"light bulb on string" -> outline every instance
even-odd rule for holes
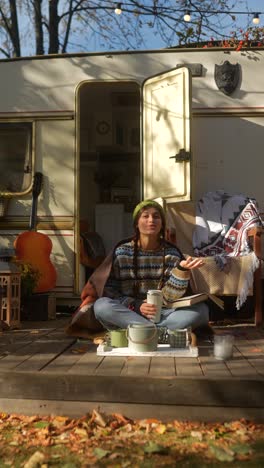
[[[252,22],[257,25],[258,24],[260,23],[259,13],[254,13],[254,16]]]
[[[115,14],[120,15],[122,12],[122,4],[120,3],[118,3],[115,9]]]
[[[187,10],[184,15],[184,21],[189,22],[190,22],[191,18],[190,12],[191,11]]]

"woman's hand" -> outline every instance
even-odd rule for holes
[[[180,266],[188,270],[190,270],[201,267],[204,263],[204,261],[202,258],[194,257],[196,258],[190,257],[186,258],[188,259],[183,260],[180,262]]]
[[[140,311],[143,316],[150,320],[153,319],[156,314],[157,309],[155,305],[154,304],[146,303],[148,302],[143,302],[140,307]]]

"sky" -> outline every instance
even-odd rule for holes
[[[77,32],[71,36],[70,41],[67,48],[67,52],[98,52],[109,51],[109,45],[102,46],[100,38],[98,33],[90,34],[84,41],[84,31],[80,32]],[[260,21],[259,26],[264,28],[264,0],[237,0],[236,5],[234,9],[236,11],[247,11],[247,7],[251,13],[258,12],[263,13],[260,17]],[[169,45],[160,38],[159,34],[154,34],[152,29],[148,27],[144,27],[144,34],[145,42],[136,48],[139,49],[155,49],[164,48]],[[237,27],[246,30],[248,25],[253,26],[252,17],[247,15],[236,15],[237,23],[236,21]],[[32,55],[32,43],[30,40],[27,45],[23,44],[23,55]],[[231,24],[230,19],[225,33],[230,36],[230,32],[234,29]],[[127,50],[127,44],[124,40],[123,46],[114,48],[116,50]],[[171,44],[173,46],[178,44],[177,35]],[[203,38],[202,40],[210,41],[213,34]],[[233,4],[236,0],[230,0],[228,4]],[[212,38],[217,39],[217,36]],[[143,4],[145,2],[141,0]]]
[[[264,27],[264,4],[264,0],[237,0],[236,6],[234,7],[233,11],[243,11],[247,12],[248,10],[253,13],[258,12],[260,13],[263,12],[263,15],[260,15],[260,20],[259,27]],[[144,31],[145,43],[139,49],[154,49],[163,48],[167,46],[162,40],[159,35],[152,32],[151,28],[146,27]],[[253,17],[246,15],[236,15],[236,22],[237,28],[245,29],[249,26],[254,26],[252,22]],[[96,35],[94,35],[89,42],[88,50],[97,51],[101,51],[106,50],[105,47],[100,47],[100,41]],[[230,20],[228,23],[228,28],[226,29],[226,33],[230,32],[235,29],[231,24]],[[230,0],[228,4],[233,4],[235,0]],[[179,42],[176,40],[175,45]],[[208,40],[210,40],[210,36],[208,36]]]
[[[263,12],[263,15],[260,15],[260,20],[259,27],[264,27],[264,0],[238,0],[236,7],[233,9],[236,11],[247,11],[246,4],[248,5],[248,10],[253,13],[258,12]],[[242,29],[246,29],[248,25],[253,26],[252,20],[251,16],[245,15],[236,15],[236,20],[238,27]],[[162,44],[160,38],[157,36],[152,36],[151,41],[155,47],[155,48],[164,47],[164,44]],[[229,4],[233,4],[233,1],[229,1]]]

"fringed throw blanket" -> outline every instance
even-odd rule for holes
[[[236,306],[238,310],[245,301],[249,291],[252,287],[253,283],[253,274],[259,265],[259,261],[253,252],[252,254],[248,241],[247,232],[250,228],[262,225],[256,201],[242,195],[231,195],[221,190],[213,192],[209,192],[198,202],[196,212],[196,226],[193,235],[193,239],[194,255],[202,257],[213,256],[220,272],[230,269],[228,265],[231,261],[230,257],[244,256],[250,253],[248,267],[244,274],[242,288],[240,283],[240,288],[237,292],[238,296]],[[233,278],[234,285],[235,283],[237,278]]]

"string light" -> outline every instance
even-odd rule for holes
[[[115,14],[120,15],[122,12],[122,4],[120,3],[118,3],[115,9]]]
[[[184,21],[189,22],[190,22],[191,18],[190,12],[191,11],[187,10],[184,15]]]
[[[252,22],[257,25],[260,23],[259,13],[254,13],[254,16]]]
[[[191,13],[197,13],[197,10],[188,9],[184,11],[182,8],[174,8],[158,6],[155,6],[153,10],[148,6],[146,14],[151,14],[156,15],[166,13],[174,13],[179,12],[184,14],[183,18],[185,22],[191,22]],[[252,20],[253,24],[258,25],[260,22],[260,14],[264,14],[264,12],[255,12],[254,14],[247,11],[242,11],[220,10],[207,10],[199,9],[198,13],[202,14],[201,13],[213,15],[223,14],[228,15],[254,15]],[[115,14],[120,15],[124,11],[138,15],[141,13],[139,4],[137,9],[135,9],[135,5],[129,2],[124,2],[122,3],[117,3],[114,10]],[[109,2],[105,0],[105,4]],[[143,4],[143,12],[145,8]],[[104,7],[108,9],[108,5]],[[109,6],[109,9],[113,8]],[[122,8],[125,6],[125,9]]]

